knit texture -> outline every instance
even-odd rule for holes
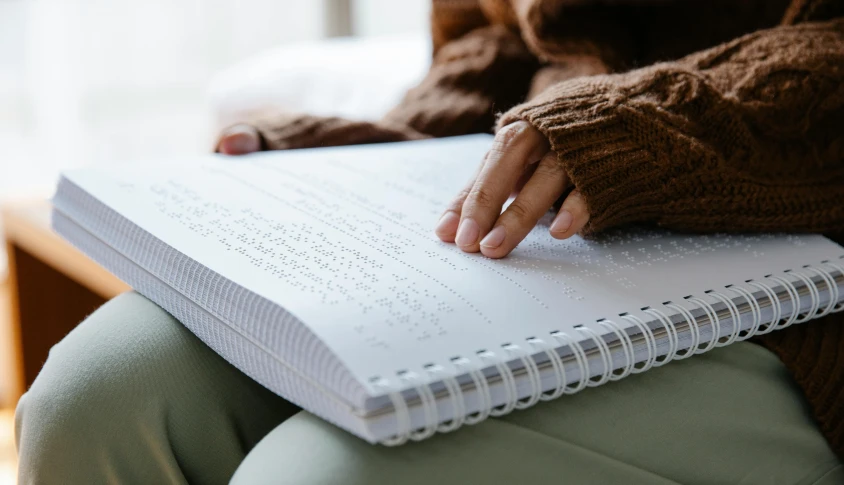
[[[684,231],[768,231],[844,233],[844,0],[433,0],[432,19],[434,58],[429,74],[379,123],[283,114],[255,122],[268,149],[292,148],[404,140],[490,131],[499,112],[498,126],[523,119],[544,133],[589,207],[590,219],[585,235],[626,224],[647,223]],[[759,340],[785,363],[804,392],[818,422],[834,451],[844,460],[844,317],[834,314],[822,320],[782,330]]]
[[[335,117],[324,117],[301,114],[286,114],[282,113],[259,118],[250,122],[262,136],[262,150],[277,150],[360,144],[406,141],[428,138],[430,136],[418,132],[403,124],[396,124],[357,122]]]
[[[502,115],[500,126],[523,118],[546,135],[568,173],[586,199],[592,215],[586,233],[634,222],[654,223],[675,229],[699,231],[778,231],[829,232],[844,227],[844,78],[844,18],[824,23],[809,23],[760,31],[683,59],[621,74],[577,78],[546,89],[539,97]]]

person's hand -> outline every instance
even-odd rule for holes
[[[259,151],[261,150],[261,141],[259,133],[254,127],[244,124],[238,124],[224,130],[219,139],[217,147],[217,152],[227,155],[243,155]]]
[[[435,231],[440,240],[454,243],[465,252],[480,252],[489,258],[502,258],[511,252],[526,236],[539,220],[565,192],[571,188],[571,182],[544,135],[524,121],[517,121],[504,127],[496,134],[492,147],[483,160],[476,175],[448,206],[438,223]],[[568,194],[550,227],[551,237],[565,239],[579,232],[589,220],[589,213],[580,192],[576,188]],[[518,195],[502,214],[501,210],[511,193],[518,190]],[[521,181],[525,179],[524,186],[519,190]]]

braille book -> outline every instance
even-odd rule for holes
[[[223,358],[277,394],[370,442],[394,445],[448,431],[571,394],[744,339],[843,309],[844,249],[819,235],[687,235],[633,227],[586,240],[576,237],[561,242],[550,237],[545,219],[507,259],[491,260],[437,240],[432,229],[447,203],[472,174],[493,139],[482,135],[416,142],[264,153],[243,157],[201,156],[194,159],[72,171],[63,175],[54,199],[53,225],[59,234],[178,319]]]

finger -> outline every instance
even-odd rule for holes
[[[261,140],[260,135],[254,127],[244,124],[239,124],[226,129],[221,136],[218,145],[218,152],[228,155],[242,155],[256,152],[261,150]]]
[[[479,252],[479,241],[484,237],[500,214],[502,206],[509,196],[526,166],[539,160],[549,150],[549,144],[543,135],[525,122],[520,121],[506,126],[497,134],[484,166],[462,207],[460,224],[454,242],[463,250],[469,252]]]
[[[550,227],[550,232],[551,236],[557,239],[565,239],[581,231],[588,222],[590,217],[586,203],[580,192],[575,189],[566,198]]]
[[[511,193],[510,197],[516,197],[518,194],[525,186],[530,179],[537,168],[538,164],[530,164],[524,171],[517,182]]]
[[[533,175],[520,193],[495,222],[495,226],[480,243],[480,250],[486,256],[492,258],[502,258],[511,252],[527,235],[541,218],[561,195],[569,185],[569,179],[565,171],[560,165],[554,152],[550,152],[542,158]]]
[[[483,168],[486,162],[488,154],[485,154],[475,173],[452,201],[448,205],[446,209],[440,218],[435,229],[436,234],[443,242],[454,242],[457,231],[463,205],[480,172]]]

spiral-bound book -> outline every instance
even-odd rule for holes
[[[844,249],[819,235],[688,235],[641,228],[608,233],[592,240],[551,238],[543,220],[507,259],[491,260],[437,240],[432,229],[447,202],[470,177],[493,139],[487,135],[438,140],[267,153],[235,158],[212,156],[72,171],[63,175],[54,200],[53,226],[59,234],[178,319],[223,358],[277,394],[372,443],[397,444],[420,439],[571,394],[760,334],[799,324],[843,308]]]

